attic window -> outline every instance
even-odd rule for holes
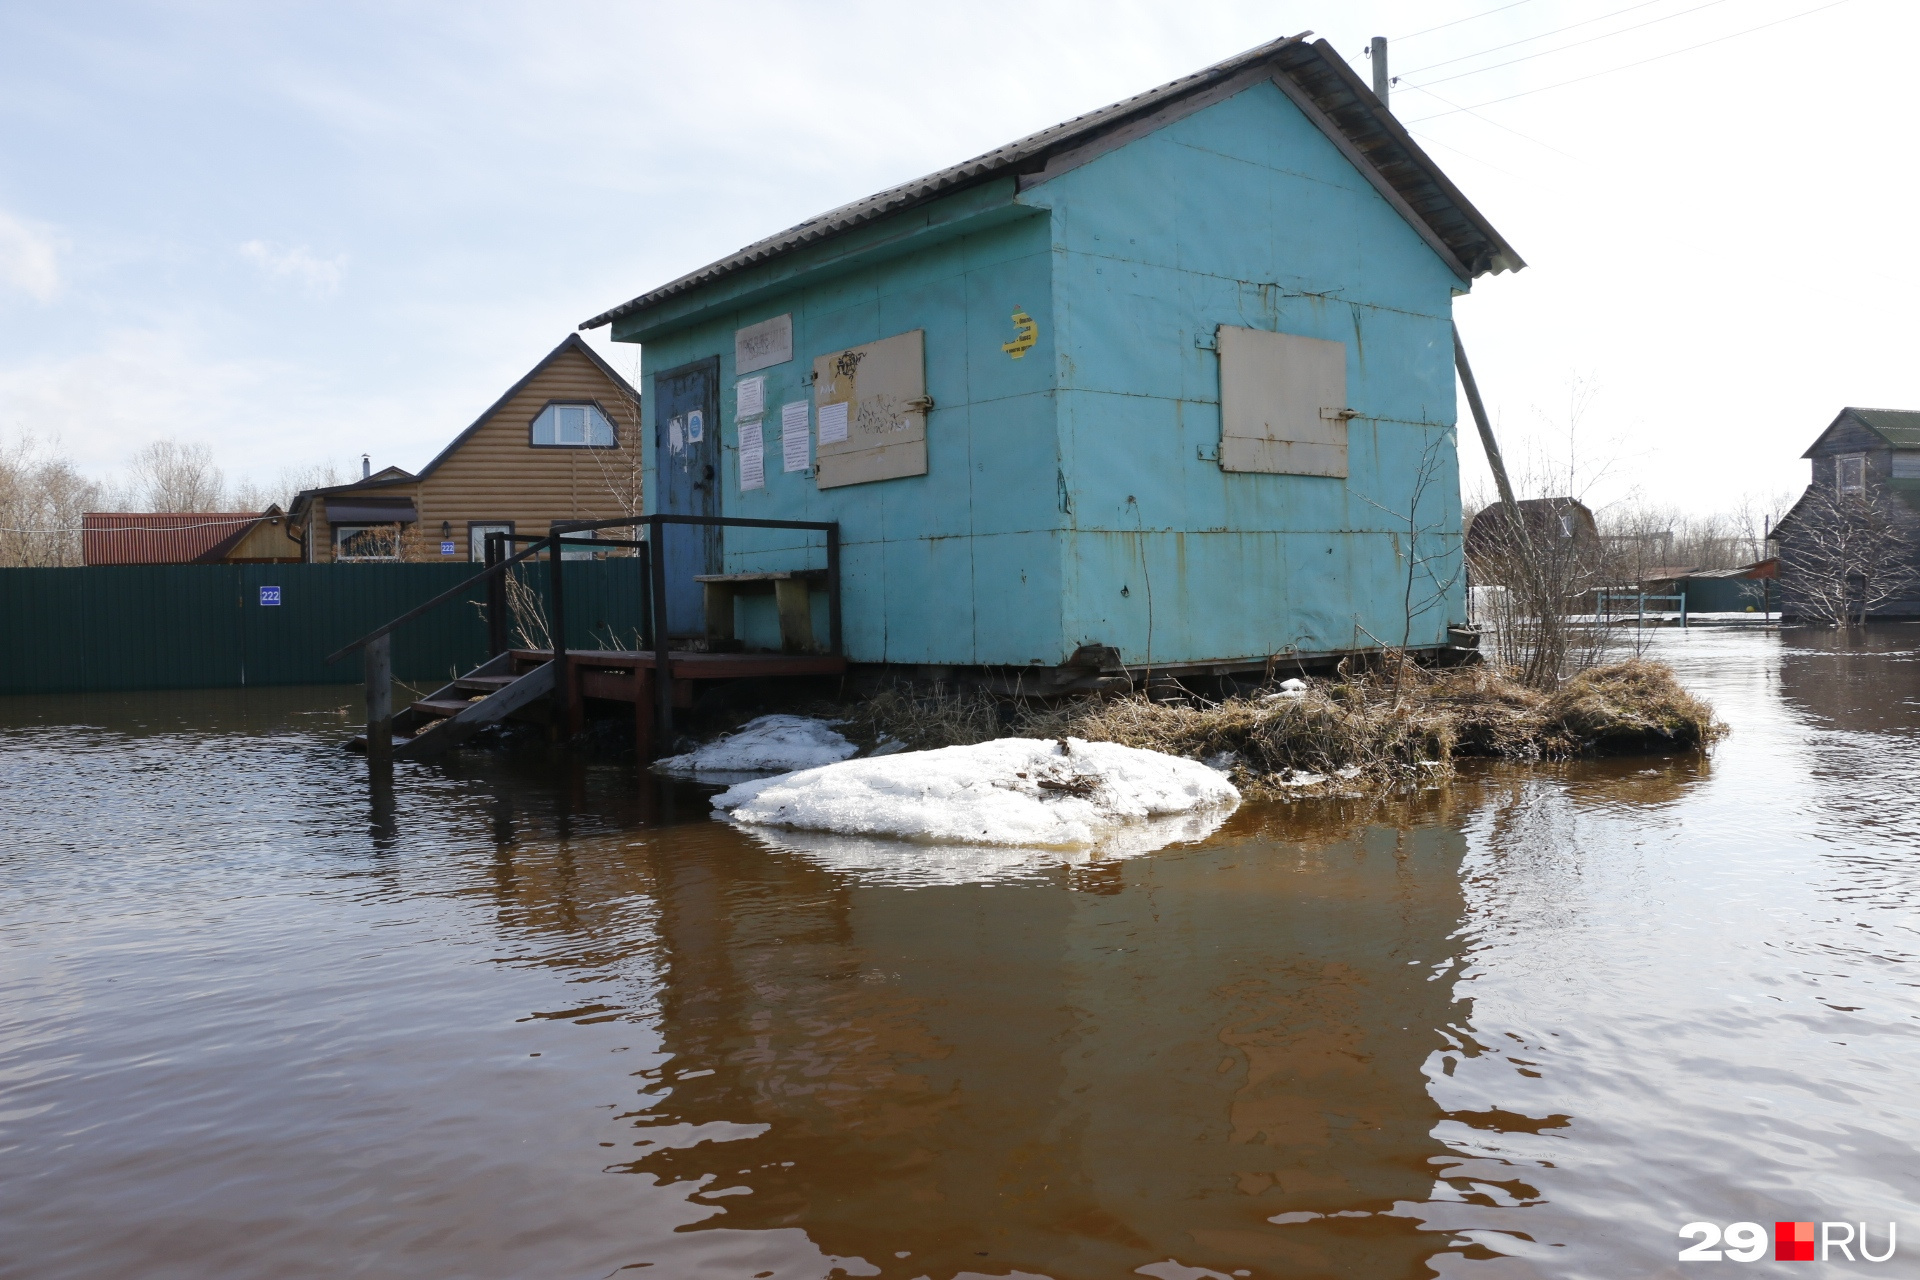
[[[530,443],[532,447],[587,448],[617,448],[617,434],[611,422],[597,405],[591,402],[551,402],[542,409],[531,424]]]
[[[1860,454],[1838,456],[1835,460],[1837,489],[1843,494],[1852,494],[1863,493],[1865,489],[1865,456]]]

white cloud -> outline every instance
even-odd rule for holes
[[[327,294],[337,290],[346,264],[346,255],[338,255],[330,259],[317,256],[304,245],[282,249],[264,240],[254,239],[239,246],[239,253],[258,267],[270,278],[295,282],[315,293]]]
[[[60,282],[57,242],[51,230],[22,220],[0,210],[0,281],[43,302],[51,301],[59,290]]]

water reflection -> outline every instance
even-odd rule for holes
[[[1444,1146],[1427,1135],[1443,1117],[1427,1092],[1423,1064],[1440,1047],[1459,1044],[1467,1014],[1450,978],[1462,903],[1457,872],[1465,844],[1426,803],[1394,829],[1322,815],[1332,839],[1307,842],[1271,811],[1237,818],[1206,848],[1055,870],[1041,881],[901,885],[886,871],[871,880],[714,833],[680,845],[655,884],[666,982],[659,1007],[663,1046],[671,1055],[633,1119],[640,1153],[626,1168],[684,1186],[719,1210],[709,1224],[742,1230],[799,1226],[829,1254],[864,1258],[890,1276],[1015,1268],[1057,1276],[1123,1274],[1147,1262],[1285,1272],[1340,1266],[1351,1274],[1420,1275],[1417,1261],[1445,1244],[1393,1209],[1428,1197]],[[755,1128],[722,1145],[685,1139],[743,1123]],[[1273,1224],[1273,1216],[1360,1215]]]
[[[1658,641],[1736,728],[1714,757],[1474,769],[1446,789],[1377,800],[1250,806],[1198,840],[1144,856],[913,862],[895,851],[759,839],[710,819],[704,791],[652,779],[623,762],[538,749],[396,765],[388,778],[339,753],[338,691],[265,692],[194,714],[179,698],[0,703],[1,842],[0,1141],[13,1163],[0,1254],[33,1276],[471,1275],[884,1276],[1607,1276],[1670,1271],[1680,1222],[1916,1218],[1916,996],[1916,663],[1906,629],[1841,653],[1819,638],[1698,632]]]

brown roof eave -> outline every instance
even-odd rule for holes
[[[1426,226],[1422,234],[1450,266],[1467,277],[1523,268],[1526,264],[1323,39],[1307,43],[1308,31],[1246,51],[1188,76],[1038,132],[948,168],[836,208],[745,247],[582,322],[580,329],[597,328],[868,223],[1003,176],[1039,173],[1055,157],[1123,129],[1153,113],[1260,65],[1270,66],[1310,100],[1361,163],[1374,171],[1404,214]]]

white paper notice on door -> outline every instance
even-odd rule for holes
[[[809,417],[809,404],[805,400],[783,404],[781,413],[783,460],[783,471],[797,472],[806,470],[810,462]]]
[[[765,412],[765,377],[754,377],[745,379],[737,383],[737,401],[736,418],[741,419],[758,417]]]
[[[818,419],[818,438],[821,445],[846,442],[848,438],[849,414],[849,403],[844,401],[820,405]]]
[[[756,420],[750,423],[742,424],[739,435],[739,467],[740,487],[742,491],[765,489],[765,457],[764,438],[761,423]]]

